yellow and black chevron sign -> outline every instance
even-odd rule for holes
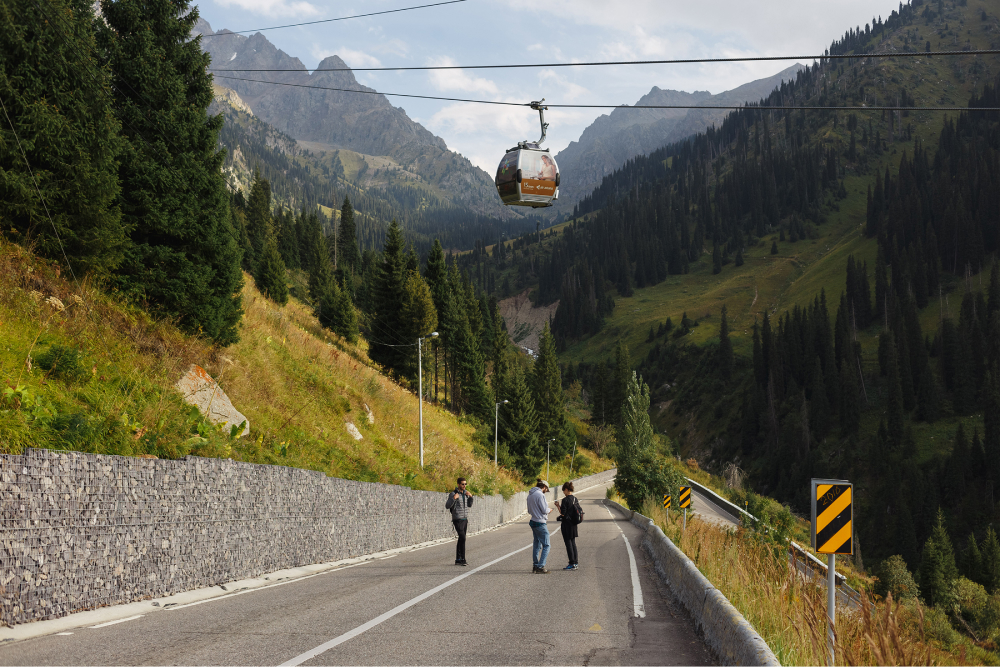
[[[691,487],[687,486],[681,486],[679,494],[679,508],[687,508],[691,506],[692,499],[691,498]]]
[[[853,554],[853,484],[842,480],[825,480],[813,479],[812,484],[812,545],[820,554]]]
[[[663,507],[669,509],[671,506],[672,499],[671,495],[664,494],[663,499]]]

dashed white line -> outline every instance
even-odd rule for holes
[[[320,645],[283,663],[280,667],[293,667],[301,664],[357,636],[378,625],[446,588],[482,570],[533,547],[529,544],[445,582],[408,601],[403,603],[354,629]]]

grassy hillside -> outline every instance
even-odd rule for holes
[[[456,475],[465,475],[477,493],[511,492],[521,487],[520,479],[473,453],[473,428],[448,412],[425,402],[425,468],[418,464],[418,417],[416,396],[380,374],[361,347],[354,347],[320,328],[308,308],[293,299],[283,309],[262,297],[247,276],[243,294],[245,313],[239,343],[223,350],[181,333],[172,323],[157,321],[87,281],[80,283],[17,246],[0,241],[0,379],[4,391],[0,403],[0,453],[18,453],[29,447],[173,458],[189,454],[306,468],[341,477],[441,490],[454,482]],[[236,407],[250,419],[250,435],[237,439],[203,421],[197,410],[185,404],[172,385],[193,364],[199,364],[217,379]],[[364,437],[355,441],[346,428],[350,421]],[[68,351],[54,367],[50,359],[61,349]]]

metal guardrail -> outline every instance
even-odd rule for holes
[[[721,511],[736,518],[738,525],[744,525],[744,518],[748,518],[757,523],[756,517],[703,485],[689,478],[685,478],[696,490]],[[814,570],[821,572],[825,582],[828,569],[827,565],[793,541],[790,541],[789,560],[797,559]],[[837,586],[850,606],[857,607],[861,604],[861,594],[848,584],[844,575],[835,572]],[[798,559],[797,554],[801,554],[802,558]]]

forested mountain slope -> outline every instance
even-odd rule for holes
[[[621,361],[611,358],[619,341],[625,343],[653,391],[653,415],[662,429],[680,440],[684,452],[713,467],[733,462],[748,470],[756,487],[806,512],[809,477],[845,477],[858,483],[858,540],[864,557],[877,561],[898,552],[915,571],[940,506],[953,542],[965,545],[971,532],[981,540],[1000,514],[992,489],[1000,482],[1000,365],[1000,280],[996,268],[1000,118],[996,112],[777,110],[774,106],[996,106],[1000,61],[993,55],[879,59],[864,56],[872,52],[997,48],[1000,43],[1000,1],[970,2],[913,2],[887,18],[849,31],[829,48],[831,54],[857,54],[857,58],[817,62],[754,107],[730,114],[717,128],[628,162],[579,203],[576,218],[550,233],[529,234],[502,248],[482,244],[462,259],[483,285],[501,287],[519,271],[537,285],[537,302],[560,302],[552,327],[570,364],[566,373],[598,402]]]
[[[601,183],[602,179],[621,167],[627,160],[650,152],[700,132],[724,119],[729,110],[695,109],[645,109],[641,110],[615,109],[609,114],[600,116],[573,142],[556,155],[562,174],[559,208],[568,214],[574,205]],[[765,96],[784,81],[792,80],[803,65],[795,64],[773,76],[751,82],[730,90],[713,95],[707,91],[686,92],[661,89],[655,86],[637,102],[635,106],[652,105],[682,106],[686,105],[727,106],[753,102]]]

